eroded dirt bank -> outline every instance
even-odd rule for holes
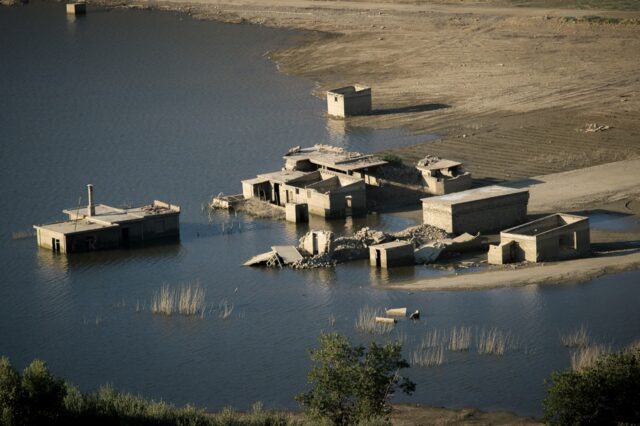
[[[495,7],[492,2],[480,4],[450,4],[358,1],[266,0],[216,0],[184,1],[98,0],[103,4],[164,8],[185,11],[198,18],[250,23],[318,31],[299,45],[271,53],[283,72],[310,78],[318,83],[316,94],[321,96],[325,89],[355,82],[367,83],[373,87],[375,114],[349,119],[345,125],[384,127],[404,127],[412,131],[442,134],[441,140],[393,150],[408,162],[415,162],[427,153],[462,160],[476,177],[491,181],[512,180],[625,159],[640,155],[640,82],[636,66],[640,61],[640,12]],[[621,23],[575,22],[589,15],[617,17]],[[607,131],[584,132],[589,122],[611,126]]]

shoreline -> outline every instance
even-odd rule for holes
[[[640,96],[635,75],[640,57],[640,11],[507,7],[498,0],[480,4],[440,2],[416,4],[396,1],[250,0],[168,0],[157,2],[134,0],[99,0],[89,3],[106,7],[143,8],[184,12],[196,19],[252,24],[310,32],[294,45],[276,49],[268,54],[280,73],[310,79],[315,85],[312,94],[321,98],[324,90],[358,82],[372,86],[374,114],[346,119],[344,124],[378,129],[401,128],[413,134],[438,134],[441,138],[383,152],[398,155],[407,163],[414,163],[428,153],[463,162],[475,178],[489,182],[503,182],[640,157],[640,142],[636,136],[640,128]],[[606,131],[583,133],[586,125],[593,122],[610,126]],[[579,20],[593,15],[619,20],[614,22]]]
[[[406,10],[431,9],[432,14],[445,16],[453,14],[459,20],[459,13],[511,15],[513,19],[529,21],[541,15],[559,17],[566,13],[579,12],[578,17],[601,12],[614,16],[640,16],[640,12],[629,12],[557,9],[547,10],[532,8],[501,8],[493,6],[428,4],[420,6],[388,2],[384,3],[307,1],[303,0],[273,0],[257,3],[251,0],[241,3],[234,0],[203,0],[198,2],[168,1],[153,3],[144,1],[98,0],[92,3],[107,7],[145,8],[186,13],[194,18],[231,23],[251,24],[305,31],[292,47],[283,47],[267,53],[279,72],[309,79],[316,84],[315,96],[326,86],[327,74],[331,75],[331,66],[312,67],[309,59],[301,61],[300,56],[318,57],[316,50],[322,51],[327,44],[340,47],[349,43],[353,31],[339,26],[345,23],[340,21],[332,28],[325,20],[347,10],[358,15],[375,5],[386,13],[408,19]],[[500,167],[494,167],[495,176],[480,175],[480,182],[484,178],[510,186],[529,187],[531,192],[530,213],[548,213],[598,208],[607,203],[638,196],[640,192],[636,184],[640,179],[640,144],[636,140],[637,152],[625,151],[612,156],[604,155],[595,160],[587,157],[580,158],[581,163],[565,162],[558,172],[549,174],[513,173],[520,164],[501,152],[500,157],[506,156]],[[433,291],[438,290],[468,290],[583,281],[606,274],[623,272],[640,268],[640,257],[635,253],[621,255],[610,252],[602,256],[538,265],[531,265],[515,270],[494,270],[444,277],[425,279],[382,287],[392,289]],[[411,131],[417,129],[403,120],[403,116],[437,115],[449,107],[435,110],[427,109],[417,113],[382,114],[348,119],[347,123],[377,128],[380,120],[385,121],[384,127],[400,128]],[[407,159],[408,153],[428,152],[442,155],[442,145],[447,145],[447,135],[440,140],[388,151]],[[548,157],[546,167],[532,167],[530,171],[553,171],[555,167],[547,167],[563,159]],[[588,137],[571,129],[580,145]],[[601,132],[594,138],[599,146],[603,135],[609,141],[608,132]],[[474,160],[466,164],[476,179]],[[515,150],[513,145],[504,146],[497,142],[501,150]],[[309,23],[308,20],[318,14],[318,22]],[[588,143],[578,150],[589,151]],[[634,132],[634,126],[628,126],[629,132]],[[350,71],[345,70],[345,76],[353,75]],[[528,155],[532,148],[523,148]],[[464,122],[464,116],[455,118]]]

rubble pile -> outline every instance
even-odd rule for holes
[[[240,212],[244,212],[258,218],[266,218],[278,220],[285,220],[285,213],[284,209],[269,203],[255,198],[250,198],[245,201],[236,207],[236,211]]]
[[[325,254],[305,257],[302,259],[292,263],[289,266],[294,269],[312,269],[326,267],[331,267],[336,266],[337,262],[330,254],[326,253]]]
[[[429,242],[442,240],[449,237],[449,234],[443,230],[432,226],[425,224],[407,228],[405,230],[390,234],[390,238],[394,239],[410,241],[416,248]]]
[[[437,156],[433,155],[427,155],[422,159],[418,161],[417,166],[422,167],[426,167],[432,164],[436,163],[441,160],[441,158]]]

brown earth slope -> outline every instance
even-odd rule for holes
[[[186,10],[196,17],[319,31],[296,46],[271,53],[272,58],[278,62],[281,71],[309,78],[317,82],[316,94],[322,97],[325,89],[356,82],[373,86],[375,112],[372,116],[350,118],[346,126],[404,127],[414,132],[438,133],[442,139],[392,151],[411,163],[428,153],[464,161],[475,176],[490,181],[510,180],[594,165],[639,156],[640,147],[640,12],[507,7],[509,0],[497,0],[480,4],[382,1],[240,0],[216,0],[147,2],[132,0],[122,2],[128,5]],[[583,130],[588,123],[609,125],[609,130],[590,133]],[[614,24],[589,15],[613,18]],[[121,1],[103,0],[111,5]]]

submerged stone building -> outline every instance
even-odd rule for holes
[[[121,209],[101,204],[93,205],[93,185],[88,185],[89,202],[87,208],[68,209],[62,211],[69,216],[67,221],[35,225],[38,246],[60,253],[72,253],[126,247],[131,244],[140,243],[163,239],[168,240],[179,240],[179,222],[180,208],[175,205],[155,200],[152,204],[130,209]]]
[[[288,205],[307,205],[308,213],[327,218],[336,218],[366,214],[366,189],[364,180],[351,176],[326,170],[318,170],[310,172],[284,170],[260,175],[255,178],[242,181],[244,199],[257,198],[278,206],[284,207]]]

